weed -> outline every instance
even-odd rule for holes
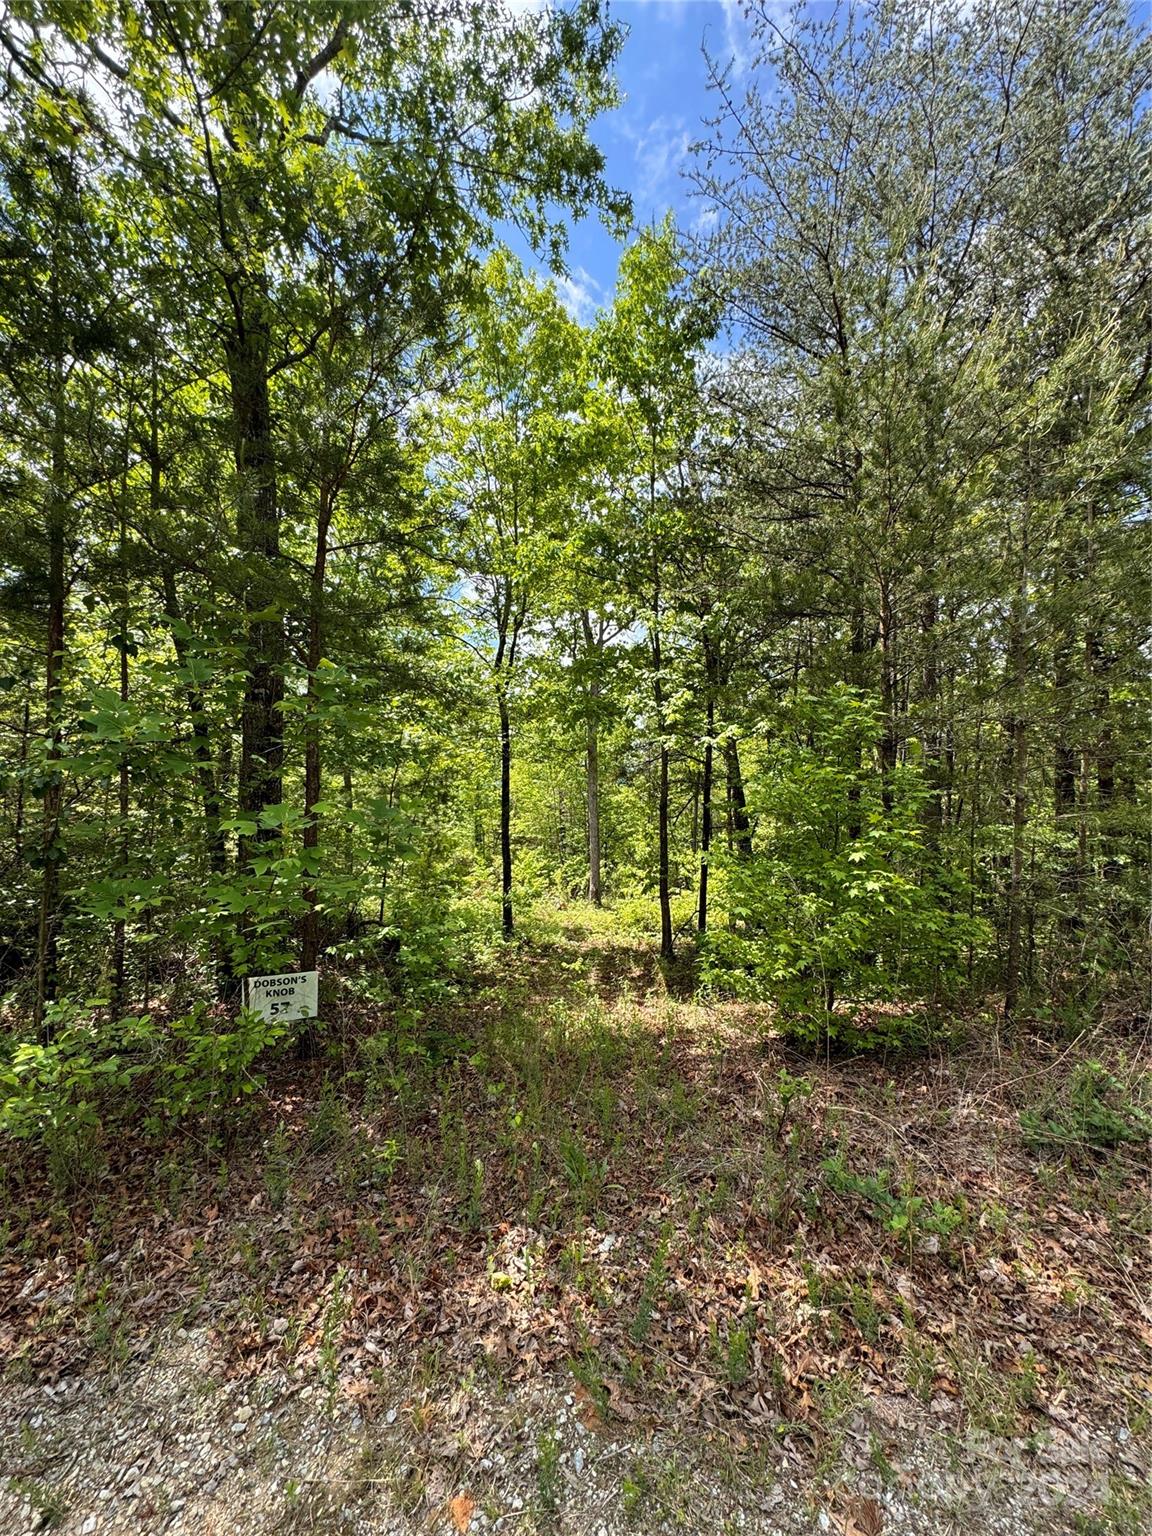
[[[590,1158],[583,1144],[573,1135],[565,1134],[559,1144],[558,1153],[577,1211],[586,1214],[595,1204],[601,1192],[607,1176],[607,1163]]]
[[[62,1523],[67,1513],[67,1505],[61,1491],[50,1487],[38,1479],[13,1477],[8,1481],[8,1489],[29,1504],[37,1514],[33,1529],[40,1530],[54,1529]]]
[[[874,1293],[871,1276],[866,1276],[863,1282],[849,1282],[848,1305],[853,1322],[862,1336],[874,1345],[879,1344],[883,1319],[883,1313]]]
[[[628,1331],[634,1342],[642,1345],[649,1331],[656,1302],[663,1287],[667,1276],[667,1259],[672,1233],[671,1226],[666,1224],[648,1267],[642,1287],[638,1309]]]
[[[347,1305],[344,1290],[348,1272],[341,1267],[336,1274],[322,1320],[319,1348],[319,1367],[320,1377],[327,1394],[328,1408],[330,1413],[334,1410],[339,1381],[340,1342]]]
[[[621,1487],[621,1496],[623,1511],[629,1522],[636,1522],[644,1512],[649,1502],[650,1490],[647,1469],[640,1463],[634,1463],[624,1475]]]
[[[775,1094],[778,1106],[775,1122],[774,1132],[776,1141],[782,1143],[789,1125],[793,1104],[800,1104],[810,1097],[814,1086],[808,1077],[792,1075],[786,1068],[781,1067],[776,1075],[775,1084]]]
[[[903,1350],[904,1379],[909,1390],[923,1401],[927,1401],[932,1397],[936,1378],[939,1372],[939,1363],[934,1347],[918,1333],[910,1323],[906,1323],[906,1329]]]
[[[307,1146],[312,1153],[321,1155],[338,1151],[347,1141],[350,1129],[347,1107],[339,1096],[336,1083],[332,1075],[328,1073],[323,1080],[319,1099],[309,1121],[307,1133]]]
[[[1108,1493],[1102,1506],[1092,1514],[1074,1513],[1072,1528],[1077,1536],[1144,1536],[1152,1513],[1152,1495],[1147,1488],[1126,1477],[1114,1475],[1109,1480]]]
[[[603,1365],[598,1353],[590,1341],[584,1340],[579,1356],[569,1359],[569,1368],[573,1376],[588,1394],[596,1411],[603,1420],[610,1418],[610,1407]]]
[[[882,1166],[876,1174],[858,1175],[847,1166],[843,1146],[839,1146],[834,1154],[820,1164],[828,1187],[836,1193],[860,1200],[870,1206],[874,1215],[890,1231],[903,1239],[911,1249],[918,1235],[929,1234],[946,1240],[967,1222],[967,1203],[962,1195],[955,1203],[926,1198],[917,1194],[907,1178],[895,1189],[892,1170]]]
[[[485,1172],[483,1160],[476,1156],[472,1161],[466,1216],[467,1224],[474,1229],[479,1228],[483,1222],[484,1207]]]
[[[957,1344],[950,1352],[954,1375],[969,1422],[976,1428],[997,1436],[1011,1436],[1019,1433],[1022,1418],[1037,1400],[1039,1393],[1039,1362],[1032,1351],[1027,1352],[1009,1368],[994,1366],[976,1349]]]
[[[1123,1084],[1098,1061],[1091,1060],[1077,1064],[1068,1087],[1038,1110],[1021,1112],[1020,1122],[1025,1144],[1034,1150],[1107,1150],[1127,1144],[1147,1143],[1152,1137],[1152,1111],[1134,1101]]]
[[[754,1317],[748,1316],[729,1329],[728,1333],[725,1363],[725,1375],[730,1385],[734,1387],[740,1386],[749,1376],[752,1344],[755,1327]]]
[[[561,1440],[559,1434],[550,1426],[538,1436],[536,1443],[536,1473],[538,1498],[541,1514],[552,1522],[558,1517],[561,1491],[561,1472],[560,1468]]]
[[[829,1481],[839,1465],[846,1439],[848,1422],[859,1403],[861,1395],[858,1381],[851,1372],[842,1372],[816,1383],[813,1392],[822,1432],[818,1443],[820,1448],[813,1470],[813,1479],[817,1484]]]
[[[871,1431],[869,1437],[869,1461],[886,1486],[893,1486],[899,1481],[899,1474],[889,1457],[885,1444]]]
[[[293,1167],[289,1137],[285,1124],[281,1120],[266,1144],[263,1171],[264,1182],[270,1208],[275,1211],[282,1210],[292,1185]]]
[[[87,1321],[88,1340],[94,1352],[104,1360],[111,1371],[115,1372],[123,1367],[128,1357],[127,1329],[122,1308],[112,1297],[111,1281],[103,1280],[89,1306]]]

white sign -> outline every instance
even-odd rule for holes
[[[315,1018],[318,1012],[318,971],[247,977],[245,984],[245,1004],[267,1021],[301,1020]]]

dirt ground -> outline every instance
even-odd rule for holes
[[[5,1170],[0,1278],[0,1533],[297,1532],[731,1533],[1142,1536],[1152,1525],[1148,1478],[1152,1390],[1148,1145],[1126,1131],[1146,1093],[1146,1040],[1120,1017],[1086,1036],[1035,1024],[1003,1039],[984,1015],[902,1057],[811,1060],[787,1045],[764,1010],[698,1003],[664,986],[646,951],[571,936],[533,951],[420,1029],[436,1048],[414,1056],[400,1033],[352,993],[334,1019],[324,1059],[276,1069],[244,1118],[158,1137],[112,1130],[60,1167],[15,1158]]]

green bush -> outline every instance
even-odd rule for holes
[[[0,1062],[0,1133],[42,1145],[50,1153],[95,1142],[103,1124],[141,1113],[144,1127],[155,1132],[172,1120],[221,1115],[247,1100],[264,1081],[254,1066],[261,1053],[284,1038],[289,1026],[282,1022],[268,1022],[248,1009],[227,1020],[211,1015],[203,1004],[166,1024],[147,1014],[106,1022],[67,1003],[57,1005],[48,1017],[52,1035],[47,1042],[9,1042],[8,1053]]]
[[[928,787],[916,763],[899,764],[885,779],[871,766],[881,727],[874,703],[846,688],[799,701],[748,788],[756,825],[755,852],[748,858],[729,858],[722,864],[729,928],[717,926],[701,942],[700,977],[705,990],[777,1003],[785,1031],[807,1043],[826,1038],[863,1048],[904,1043],[921,1028],[914,1006],[861,1017],[856,1006],[882,1000],[906,1004],[937,995],[957,980],[969,945],[985,943],[985,924],[967,916],[966,894],[925,848],[923,826]]]

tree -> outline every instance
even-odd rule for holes
[[[580,403],[583,347],[578,327],[566,316],[552,287],[540,285],[503,252],[492,257],[486,267],[486,301],[474,311],[453,399],[429,419],[430,470],[437,492],[458,516],[457,559],[466,592],[461,604],[466,628],[461,638],[485,661],[497,705],[500,751],[500,843],[502,928],[506,938],[514,931],[511,779],[513,738],[512,704],[529,625],[543,605],[550,569],[560,550],[564,520],[575,500],[570,481],[578,447],[568,418]]]
[[[683,528],[686,509],[684,466],[697,426],[699,410],[696,369],[700,350],[712,327],[712,315],[688,290],[671,224],[644,234],[623,254],[616,300],[598,328],[599,369],[614,392],[620,414],[618,429],[624,452],[616,490],[629,509],[629,571],[625,579],[643,620],[650,654],[650,679],[658,760],[658,879],[662,957],[670,961],[674,952],[670,873],[668,684],[666,646],[667,558]]]
[[[113,13],[49,6],[36,23],[12,29],[4,44],[17,69],[81,130],[93,133],[122,162],[138,197],[152,198],[159,258],[185,273],[185,302],[216,339],[231,404],[240,593],[248,618],[238,797],[241,867],[279,831],[267,810],[283,801],[284,592],[281,553],[282,490],[273,411],[273,382],[307,359],[356,304],[359,283],[391,298],[417,296],[416,312],[435,315],[488,218],[522,217],[534,238],[557,248],[562,234],[546,204],[561,198],[578,213],[592,200],[619,211],[601,176],[602,158],[583,133],[589,116],[612,98],[605,76],[620,40],[590,0],[570,10],[481,26],[478,6],[406,7],[396,12],[300,3],[284,17],[249,6]],[[325,268],[335,268],[337,282],[316,280]]]
[[[761,52],[744,102],[718,76],[719,120],[699,184],[718,212],[718,233],[699,260],[739,326],[740,355],[721,385],[725,402],[743,426],[735,485],[749,542],[775,548],[789,579],[779,614],[803,610],[808,652],[796,664],[809,674],[875,694],[884,727],[872,747],[885,812],[895,814],[896,766],[923,759],[932,791],[922,805],[932,857],[961,857],[960,811],[969,814],[968,851],[975,870],[978,822],[987,828],[982,872],[988,903],[1002,902],[1005,939],[1000,966],[1010,1012],[1036,944],[1036,885],[1024,876],[1037,833],[1030,818],[1040,771],[1032,743],[1040,729],[1054,729],[1050,679],[1040,682],[1035,662],[1050,655],[1034,592],[1047,589],[1074,503],[1132,507],[1146,417],[1147,351],[1126,322],[1146,301],[1137,243],[1127,246],[1119,229],[1147,228],[1147,176],[1138,165],[1147,131],[1138,106],[1146,52],[1122,6],[1088,4],[939,12],[936,7],[883,4],[805,20],[786,34],[753,6]],[[994,754],[991,720],[999,708],[1007,751]],[[1052,479],[1057,451],[1070,472]],[[1080,351],[1094,335],[1095,365]]]

